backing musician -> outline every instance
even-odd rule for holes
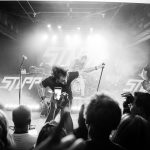
[[[146,90],[149,94],[150,92],[150,64],[147,65],[143,68],[141,76],[143,79],[142,85],[144,90]]]

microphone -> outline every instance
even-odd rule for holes
[[[105,67],[105,63],[102,63],[102,67]]]
[[[22,54],[22,58],[25,60],[27,60],[27,56],[23,55]]]

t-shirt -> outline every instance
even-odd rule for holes
[[[147,70],[147,77],[149,81],[150,79],[150,64],[148,64],[144,69],[146,72]]]
[[[42,81],[43,88],[44,86],[45,88],[48,87],[52,90],[54,91],[55,87],[60,87],[62,88],[62,92],[66,92],[68,95],[68,97],[71,103],[72,101],[73,96],[72,98],[71,82],[79,76],[79,72],[77,71],[73,72],[69,72],[67,79],[67,84],[64,85],[60,83],[57,83],[55,78],[52,76],[49,77]]]
[[[25,133],[21,134],[12,134],[13,137],[16,145],[15,146],[15,150],[31,150],[31,147],[32,149],[35,143],[36,143],[37,137],[32,135],[28,133]]]

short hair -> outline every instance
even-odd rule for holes
[[[48,122],[44,125],[39,133],[36,144],[36,147],[38,145],[43,141],[49,136],[53,134],[54,133],[56,128],[58,124],[56,121],[52,120],[51,122]],[[65,130],[64,129],[63,127],[61,131],[61,132],[59,136],[61,137],[59,138],[65,137],[67,134]]]
[[[86,123],[94,129],[94,136],[99,134],[99,132],[101,133],[103,132],[105,134],[110,134],[111,131],[117,128],[118,124],[120,123],[121,117],[121,110],[117,102],[115,101],[109,96],[103,93],[102,94],[98,93],[92,97],[90,102],[88,106],[87,105],[86,118]]]
[[[30,124],[31,120],[31,111],[28,107],[24,105],[21,105],[19,106],[13,110],[12,115],[12,117],[15,127],[21,128],[26,126]]]
[[[52,71],[52,75],[57,79],[59,79],[60,76],[62,76],[66,77],[67,75],[67,70],[66,70],[62,67],[57,66],[53,66]]]

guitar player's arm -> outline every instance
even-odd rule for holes
[[[82,72],[86,73],[90,73],[91,72],[99,69],[105,66],[104,62],[103,64],[98,65],[93,67],[83,69]]]

